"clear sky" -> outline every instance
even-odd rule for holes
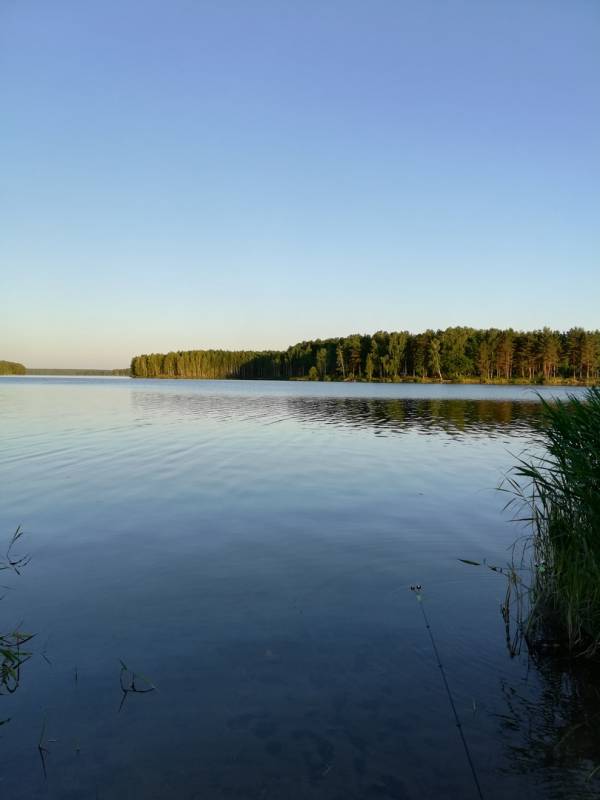
[[[280,348],[306,338],[453,325],[537,327],[600,327],[600,2],[594,0],[405,1],[401,0],[159,0],[0,0],[0,356],[34,367],[122,367],[135,353],[211,347]]]

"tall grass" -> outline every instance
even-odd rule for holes
[[[600,387],[588,389],[583,400],[571,394],[566,401],[543,401],[542,417],[545,451],[543,455],[520,460],[506,479],[513,497],[509,505],[516,503],[519,509],[518,518],[532,525],[532,535],[526,539],[526,546],[532,558],[532,579],[529,592],[530,608],[526,633],[530,641],[549,641],[568,649],[570,654],[592,656],[600,653]]]

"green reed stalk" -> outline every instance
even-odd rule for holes
[[[566,647],[571,654],[591,656],[600,652],[600,387],[588,389],[584,400],[571,394],[566,401],[542,401],[543,434],[546,451],[542,456],[520,460],[508,478],[508,489],[514,495],[508,506],[515,502],[526,512],[518,518],[531,524],[533,531],[527,544],[531,549],[533,564],[528,632],[532,639],[553,639]]]

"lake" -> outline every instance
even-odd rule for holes
[[[0,539],[7,542],[19,523],[26,533],[15,552],[33,557],[20,576],[2,572],[1,632],[17,624],[36,635],[16,693],[0,697],[0,765],[2,798],[116,799],[313,798],[328,800],[474,798],[478,796],[416,595],[408,587],[418,582],[484,798],[598,798],[600,743],[587,722],[600,708],[590,685],[547,662],[508,654],[500,606],[507,586],[503,576],[458,559],[507,564],[513,540],[523,532],[503,509],[508,497],[496,489],[518,454],[536,445],[540,403],[530,387],[345,384],[13,377],[0,379]],[[121,692],[132,685],[120,662],[138,675],[136,687],[155,691]],[[544,395],[565,395],[567,390],[542,388]],[[40,759],[40,736],[48,752]]]

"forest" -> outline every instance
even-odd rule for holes
[[[21,363],[3,360],[0,360],[0,375],[22,375],[26,374],[26,370],[25,366]]]
[[[450,327],[443,330],[427,330],[421,333],[379,331],[371,335],[355,334],[341,338],[319,339],[298,343],[283,351],[250,351],[198,350],[137,355],[131,361],[131,376],[135,378],[276,379],[395,382],[436,380],[459,381],[539,383],[595,383],[600,378],[600,332],[574,328],[562,333],[548,328],[526,332],[509,329],[478,329],[467,327]]]

